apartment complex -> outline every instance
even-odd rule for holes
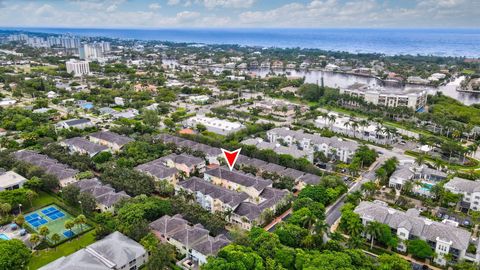
[[[453,193],[462,195],[462,201],[460,205],[462,209],[471,209],[475,211],[480,210],[480,181],[474,181],[457,177],[455,177],[444,185],[445,189]]]
[[[180,264],[184,263],[192,266],[197,270],[199,265],[206,264],[208,256],[215,256],[219,250],[231,242],[222,234],[213,237],[209,235],[209,231],[204,228],[201,224],[191,225],[181,215],[177,214],[178,215],[170,216],[166,215],[150,223],[150,228],[157,238],[163,242],[167,242],[174,246],[179,253],[186,255],[186,257]]]
[[[121,200],[130,198],[130,196],[123,191],[117,192],[109,185],[105,185],[100,182],[96,177],[91,179],[87,179],[81,180],[73,184],[79,188],[80,192],[89,193],[95,198],[97,209],[103,212],[113,212],[115,204]]]
[[[73,75],[78,77],[91,74],[90,73],[89,61],[83,61],[74,59],[70,59],[70,60],[66,62],[66,68],[68,73],[73,73]]]
[[[360,216],[364,225],[370,222],[375,221],[388,225],[400,240],[397,248],[399,251],[406,252],[406,247],[405,240],[420,239],[424,240],[430,245],[437,255],[434,259],[435,263],[442,265],[446,264],[445,254],[451,254],[454,260],[467,260],[476,262],[480,262],[480,246],[478,242],[474,242],[471,238],[471,233],[464,229],[458,228],[458,223],[447,220],[440,222],[433,221],[419,215],[419,211],[415,209],[409,209],[406,212],[391,208],[385,203],[380,201],[370,202],[363,201],[355,208],[354,212]],[[471,254],[466,252],[470,243],[477,245],[477,254]]]
[[[215,118],[207,117],[203,115],[198,115],[187,119],[184,123],[188,127],[195,128],[198,124],[202,124],[206,127],[208,131],[223,135],[227,135],[236,132],[246,127],[238,122],[229,122],[231,121]]]
[[[344,140],[336,137],[329,138],[321,136],[317,134],[311,134],[305,133],[301,130],[291,130],[287,128],[275,128],[267,132],[268,141],[275,143],[284,144],[289,146],[296,145],[304,151],[312,151],[323,152],[326,157],[339,160],[346,163],[350,162],[355,152],[359,146],[357,142],[348,140]]]
[[[408,163],[399,165],[390,177],[389,182],[389,186],[398,190],[401,190],[407,182],[420,182],[422,186],[414,186],[413,192],[420,195],[431,196],[430,191],[431,187],[437,184],[446,178],[447,174],[441,171],[436,170],[428,167],[426,165],[418,166],[414,164]]]
[[[66,186],[77,181],[75,177],[79,172],[78,170],[70,168],[69,166],[58,162],[57,160],[30,150],[21,150],[14,153],[13,155],[16,160],[22,161],[37,167],[43,169],[46,174],[52,175],[58,179],[61,187]]]
[[[345,94],[364,99],[367,102],[388,107],[408,107],[416,111],[420,110],[425,107],[427,99],[427,90],[423,89],[404,89],[400,90],[396,89],[391,89],[376,87],[374,88],[364,84],[356,83],[348,87],[339,89],[341,94]]]
[[[88,135],[88,138],[91,142],[105,146],[111,149],[112,151],[117,152],[125,145],[133,141],[135,141],[134,140],[126,136],[121,135],[108,131],[100,131]]]

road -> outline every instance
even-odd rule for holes
[[[345,199],[348,194],[359,190],[361,186],[365,183],[369,181],[375,180],[375,172],[383,163],[387,158],[385,155],[383,155],[375,161],[366,172],[363,173],[359,178],[360,180],[355,182],[350,188],[347,193],[343,194],[335,203],[326,208],[326,221],[329,226],[331,226],[339,219],[341,215],[340,211],[345,203]]]

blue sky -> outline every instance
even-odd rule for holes
[[[285,27],[320,28],[325,27],[360,28],[459,28],[480,28],[480,0],[296,0],[144,0],[0,0],[0,26],[21,27],[85,27],[108,28],[146,28],[241,27]]]

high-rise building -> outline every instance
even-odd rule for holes
[[[73,71],[74,76],[79,76],[88,75],[90,72],[89,66],[89,62],[87,61],[81,61],[74,59],[70,59],[70,60],[66,62],[66,68],[68,73],[72,73]]]

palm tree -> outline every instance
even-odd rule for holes
[[[360,219],[352,219],[347,225],[347,230],[351,236],[358,236],[361,234],[364,229],[364,227]]]
[[[36,245],[40,242],[40,238],[38,234],[31,234],[29,240],[32,245],[32,249],[34,250],[34,254],[36,252],[35,249]]]
[[[356,122],[354,120],[351,124],[351,127],[353,131],[353,135],[355,139],[356,137],[356,131],[359,126],[360,125]]]
[[[86,219],[85,215],[81,214],[82,215],[78,215],[74,220],[74,223],[78,225],[80,225],[81,231],[83,231],[83,225],[87,223],[87,219]]]
[[[364,241],[361,236],[355,235],[350,237],[347,242],[347,247],[351,249],[356,249],[361,247]]]
[[[26,197],[28,200],[30,204],[30,208],[31,207],[33,206],[32,202],[34,198],[35,199],[38,195],[37,193],[32,190],[27,190],[26,193]]]
[[[21,214],[19,214],[15,219],[15,223],[19,225],[22,229],[23,227],[24,222],[25,224],[25,219],[23,215]]]
[[[415,162],[419,167],[423,164],[425,160],[425,156],[423,155],[424,154],[420,155],[415,158]]]
[[[60,240],[60,235],[58,233],[54,233],[51,237],[51,239],[54,243],[55,247],[55,251],[57,247],[57,244]]]
[[[303,227],[309,230],[311,230],[313,225],[316,221],[316,217],[311,212],[307,212],[310,213],[302,217],[300,221],[301,221]]]
[[[39,231],[39,235],[41,235],[42,236],[42,240],[46,240],[46,238],[50,231],[49,230],[47,226],[44,226],[40,227]]]
[[[10,212],[12,208],[10,204],[8,203],[0,203],[0,213],[1,211],[3,215],[7,216],[9,212]]]
[[[365,228],[365,232],[370,236],[371,243],[370,245],[370,249],[374,248],[373,247],[374,240],[380,236],[382,232],[381,230],[381,226],[382,224],[376,221],[371,221],[373,222],[369,222]]]
[[[74,221],[70,220],[67,220],[64,225],[64,227],[68,230],[73,234],[73,231],[72,230],[75,225]]]
[[[344,126],[346,130],[347,135],[348,133],[350,124],[351,123],[347,121],[347,122],[344,123]]]
[[[327,116],[329,120],[329,121],[332,125],[336,120],[336,116],[332,114]]]

